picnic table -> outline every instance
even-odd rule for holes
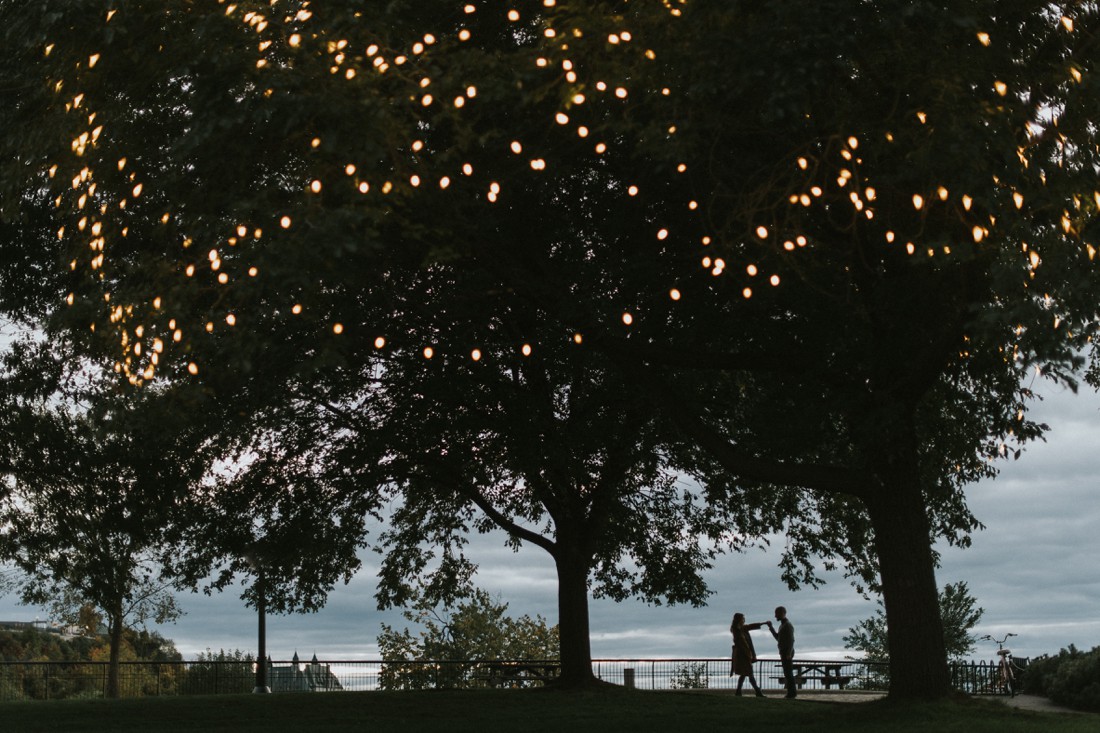
[[[844,689],[847,683],[851,681],[851,676],[840,674],[845,663],[837,662],[809,662],[799,663],[792,664],[796,686],[801,689],[807,681],[820,681],[825,689],[829,689],[835,685],[839,689]],[[786,677],[778,676],[772,678],[785,682]]]
[[[526,687],[535,684],[544,684],[558,676],[560,665],[556,662],[501,660],[491,660],[478,663],[473,674],[474,679],[483,680],[493,687]]]

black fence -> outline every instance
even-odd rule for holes
[[[348,660],[301,662],[296,660],[269,662],[268,681],[273,693],[500,687],[513,688],[540,686],[557,675],[557,662],[539,660],[407,661],[374,661]],[[123,697],[235,694],[252,692],[255,684],[255,664],[241,661],[201,661],[169,663],[121,662],[120,667],[120,692]],[[107,686],[108,666],[106,662],[0,662],[0,700],[41,700],[103,697]],[[651,690],[690,689],[733,689],[738,678],[731,675],[730,659],[683,659],[594,659],[593,672],[601,680],[625,686]],[[807,660],[795,660],[795,680],[802,691],[829,693],[887,690],[889,679],[887,665],[859,661]],[[951,665],[954,687],[969,694],[999,694],[1005,692],[996,662],[970,662]],[[780,691],[785,683],[779,659],[758,659],[753,673],[764,690]]]

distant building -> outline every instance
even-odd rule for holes
[[[338,691],[343,689],[338,679],[332,672],[329,665],[320,664],[315,653],[310,664],[302,664],[296,651],[291,662],[287,664],[274,664],[268,661],[268,683],[273,693],[284,692],[307,692]]]
[[[0,621],[0,629],[15,632],[29,630],[60,635],[63,638],[70,639],[82,635],[82,630],[76,626],[64,625],[36,619],[35,621]]]

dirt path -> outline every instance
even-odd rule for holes
[[[997,699],[1007,705],[1023,709],[1041,712],[1062,713],[1088,715],[1094,713],[1089,713],[1060,706],[1043,697],[1032,695],[1022,695],[1024,694],[1013,697],[1001,697]]]

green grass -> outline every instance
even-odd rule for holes
[[[1096,733],[1100,719],[1094,715],[1064,715],[1020,711],[989,700],[963,700],[924,705],[904,705],[885,702],[841,703],[736,697],[726,694],[610,690],[580,693],[549,691],[464,691],[206,696],[146,699],[0,703],[0,720],[4,731],[27,733],[42,731],[110,731],[119,733],[157,731],[252,731],[268,733],[295,730],[325,733],[338,731],[484,733],[491,731],[590,733],[700,732],[737,729],[767,731],[870,733],[922,731],[970,733],[995,732]]]

